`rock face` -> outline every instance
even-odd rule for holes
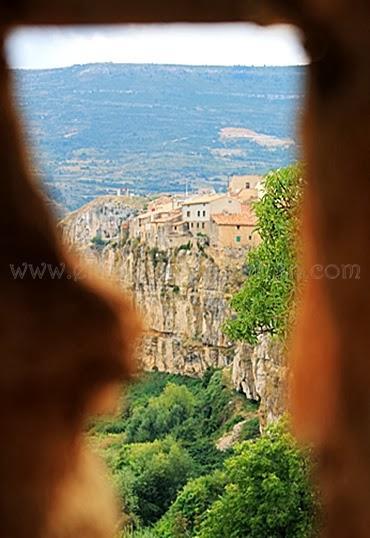
[[[113,273],[123,287],[131,291],[139,308],[143,313],[148,331],[142,350],[142,359],[145,368],[191,375],[200,375],[209,367],[224,367],[232,365],[235,349],[222,332],[222,326],[230,313],[228,305],[232,293],[241,284],[243,277],[241,270],[243,263],[243,255],[231,260],[215,250],[205,247],[199,242],[187,243],[182,246],[162,251],[129,240],[122,248],[105,249],[102,254],[102,259],[109,272]]]
[[[144,368],[194,376],[200,375],[209,367],[229,367],[232,371],[232,378],[235,388],[250,399],[260,401],[261,419],[262,425],[276,419],[285,409],[285,386],[283,382],[286,369],[282,351],[277,343],[264,337],[255,347],[244,344],[231,344],[223,334],[222,327],[230,315],[229,300],[245,279],[243,272],[245,253],[227,252],[209,247],[201,237],[189,243],[163,251],[127,238],[122,229],[121,215],[115,205],[105,205],[105,210],[101,211],[98,204],[89,205],[71,215],[63,221],[63,236],[88,257],[94,257],[104,269],[104,273],[115,278],[123,288],[131,292],[145,320],[147,332],[142,345],[141,359]],[[93,240],[99,229],[105,238],[104,244]]]
[[[135,208],[128,206],[126,201],[123,197],[115,196],[102,196],[85,205],[80,209],[69,214],[61,223],[62,233],[66,242],[79,250],[85,250],[91,247],[102,247],[110,241],[119,236],[121,232],[121,226],[127,219],[136,215],[138,211]]]
[[[233,362],[232,375],[232,380],[236,389],[244,393],[248,399],[260,400],[260,414],[262,427],[275,420],[285,411],[287,403],[287,368],[286,355],[281,344],[276,340],[266,337],[262,337],[256,346],[252,346],[242,343],[236,346]]]

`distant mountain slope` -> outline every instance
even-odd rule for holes
[[[15,75],[18,96],[31,142],[36,149],[36,161],[43,173],[51,196],[68,209],[74,209],[99,195],[112,193],[116,187],[128,187],[139,193],[184,190],[186,182],[191,188],[211,183],[217,190],[225,185],[231,174],[262,173],[273,167],[282,166],[292,161],[296,154],[295,135],[295,117],[301,106],[303,67],[264,68],[232,67],[205,67],[146,65],[93,64],[61,69],[34,71],[16,70]]]

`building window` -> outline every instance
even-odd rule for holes
[[[193,228],[193,223],[191,223],[191,228]]]
[[[236,236],[235,240],[236,238],[236,242],[240,242],[241,240],[241,236]]]
[[[250,188],[250,182],[246,182],[245,184],[245,188],[248,189]]]
[[[203,230],[205,227],[205,223],[203,221],[202,226]]]
[[[197,212],[197,216],[200,217],[201,213],[199,209]]]
[[[238,225],[236,226],[237,230],[240,230],[240,225]]]
[[[199,221],[197,224],[197,228],[199,228]]]
[[[206,215],[206,211],[204,209],[203,211],[203,217],[207,216]]]
[[[187,211],[187,217],[190,217],[190,213],[191,215],[190,211]]]
[[[249,240],[252,240],[252,235],[249,235]]]

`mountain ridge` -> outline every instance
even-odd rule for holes
[[[218,191],[226,187],[230,175],[237,174],[262,174],[273,168],[290,163],[296,156],[299,145],[295,131],[296,117],[300,112],[303,92],[301,83],[305,67],[188,66],[177,65],[96,63],[44,70],[14,70],[13,74],[27,136],[35,156],[35,169],[40,170],[50,197],[70,211],[100,195],[114,193],[118,188],[130,190],[138,194],[167,191],[183,192],[186,184],[192,189],[211,186]],[[279,141],[288,139],[295,142],[288,147]],[[268,140],[277,142],[268,147]]]

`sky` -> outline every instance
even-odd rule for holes
[[[62,67],[78,64],[102,62],[127,63],[154,63],[200,65],[294,65],[306,63],[306,57],[301,47],[298,34],[293,28],[286,26],[264,28],[246,24],[193,25],[177,24],[175,25],[130,25],[120,26],[21,28],[13,32],[8,39],[7,46],[8,59],[11,66],[16,68],[39,69]]]

